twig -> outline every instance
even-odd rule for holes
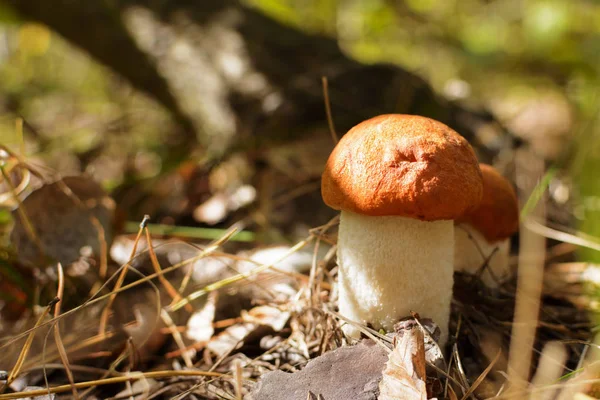
[[[164,269],[159,273],[154,273],[122,287],[104,295],[89,300],[80,306],[72,309],[61,314],[59,319],[80,311],[82,309],[102,301],[114,295],[125,291],[150,281],[158,276],[166,274],[179,269],[211,254],[232,236],[236,234],[237,229],[234,225],[223,237],[207,247],[196,256],[190,258]],[[10,346],[22,338],[40,328],[53,323],[57,320],[53,319],[43,323],[38,326],[28,329],[16,335],[0,345],[0,349]]]
[[[154,371],[142,373],[143,372],[135,372],[122,376],[114,377],[98,380],[79,382],[74,385],[77,389],[93,386],[106,385],[131,381],[136,380],[154,378],[181,377],[185,376],[192,377],[203,377],[232,378],[224,374],[213,372],[186,370],[180,370],[178,371]],[[0,400],[19,399],[46,395],[49,393],[63,393],[71,390],[71,385],[61,385],[45,389],[34,390],[23,392],[18,392],[7,394],[0,394]]]
[[[144,228],[146,224],[149,219],[149,216],[145,215],[141,223],[140,222],[139,230],[134,243],[133,248],[128,261],[122,268],[119,276],[110,295],[108,302],[101,315],[99,327],[99,334],[102,335],[105,333],[106,327],[112,306],[114,302],[119,289],[121,288],[130,265],[137,251],[137,247]]]
[[[43,325],[42,322],[49,313],[52,306],[57,303],[59,299],[55,297],[44,310],[36,322],[34,328],[30,330],[26,341],[13,368],[7,378],[5,383],[0,389],[0,393],[3,393],[16,378],[19,374],[29,351],[35,335],[35,329]]]
[[[177,329],[177,328],[170,316],[168,312],[164,309],[162,309],[160,314],[163,321],[167,327],[169,327],[170,332],[181,351],[181,355],[185,363],[187,368],[193,368],[193,363],[189,355],[189,352],[184,350],[186,347],[181,334]]]
[[[544,225],[532,218],[528,218],[524,221],[524,225],[531,231],[548,238],[582,247],[588,248],[593,250],[600,251],[600,244],[572,234],[554,229]]]
[[[306,239],[299,242],[291,248],[283,255],[272,262],[257,267],[247,272],[238,274],[206,286],[203,288],[189,295],[180,301],[171,305],[166,308],[169,311],[176,311],[190,302],[205,295],[210,292],[214,291],[231,284],[248,278],[266,270],[272,267],[293,253],[304,247],[314,239],[313,234]]]
[[[45,254],[43,247],[39,238],[26,212],[25,208],[18,195],[17,190],[13,184],[7,172],[2,164],[0,164],[0,171],[9,189],[18,205],[17,212],[24,226],[26,232],[29,238],[34,244],[40,253],[40,255],[42,258]]]
[[[496,355],[489,365],[485,369],[471,386],[461,399],[461,400],[465,400],[474,393],[474,392],[484,380],[485,378],[490,372],[498,360],[502,352],[500,348]]]
[[[322,83],[324,100],[327,117],[330,133],[332,137],[334,144],[337,144],[339,140],[336,132],[332,116],[331,107],[328,88],[328,82],[327,77],[323,76],[322,79]]]
[[[508,367],[508,381],[510,386],[506,395],[511,395],[515,392],[520,392],[526,389],[530,371],[532,348],[533,348],[539,314],[543,277],[545,253],[545,238],[532,231],[523,223],[521,228],[518,276],[514,319],[511,337]],[[531,196],[542,200],[531,203],[530,214],[535,217],[545,219],[545,206],[538,186]],[[543,167],[543,162],[539,161],[533,165],[540,177]],[[528,156],[527,162],[531,163]]]
[[[161,273],[162,270],[159,262],[153,247],[151,238],[150,233],[147,227],[144,227],[144,232],[145,232],[148,250],[150,257],[151,262],[155,272],[161,274],[157,277],[173,301],[174,304],[179,301],[183,298],[178,291],[172,285]],[[185,308],[190,313],[194,311],[194,310],[191,304],[186,304]]]
[[[236,398],[236,400],[242,400],[243,392],[242,382],[243,378],[241,363],[241,360],[237,359],[234,363],[234,369],[233,373],[234,379],[234,383]]]
[[[60,335],[59,322],[58,320],[54,325],[54,335],[55,341],[60,357],[61,361],[65,368],[65,371],[71,387],[74,399],[78,400],[80,398],[75,385],[73,374],[69,366],[69,362],[67,354]],[[58,277],[58,281],[57,298],[60,299],[55,305],[54,316],[56,318],[60,315],[61,303],[64,291],[64,274],[62,266],[59,262],[57,265]]]

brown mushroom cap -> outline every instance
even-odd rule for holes
[[[481,174],[474,151],[465,139],[446,125],[425,117],[395,114],[377,116],[357,125],[341,139],[329,157],[322,178],[322,195],[325,203],[332,208],[372,216],[402,216],[427,221],[456,219],[477,206],[482,198],[483,188]]]
[[[511,183],[492,167],[486,164],[480,164],[483,178],[483,199],[478,207],[461,218],[456,222],[468,223],[484,235],[487,241],[491,243],[506,239],[518,230],[519,222],[519,207],[516,193]]]

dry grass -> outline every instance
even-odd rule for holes
[[[192,393],[203,398],[241,399],[265,373],[276,370],[291,372],[299,370],[311,359],[350,343],[341,330],[343,323],[352,323],[336,313],[335,237],[331,232],[337,223],[337,218],[315,229],[272,262],[261,263],[224,249],[240,225],[233,226],[221,237],[196,250],[195,255],[164,268],[156,253],[164,244],[155,245],[146,224],[142,223],[128,261],[100,283],[98,290],[78,306],[61,312],[57,306],[52,318],[49,305],[36,317],[29,315],[20,330],[1,338],[0,349],[7,354],[15,353],[0,399],[18,398],[71,392],[74,397],[85,398],[93,395],[101,397],[180,398]],[[555,248],[546,249],[542,233],[552,234],[554,239],[567,241],[575,236],[543,228],[543,213],[536,213],[534,223],[525,219],[521,238],[520,283],[517,289],[516,280],[505,282],[496,290],[487,289],[477,277],[457,274],[450,331],[455,333],[448,349],[447,368],[429,364],[428,384],[438,389],[440,398],[474,399],[493,398],[542,399],[544,394],[564,390],[563,396],[583,392],[593,395],[598,380],[596,351],[587,351],[593,329],[585,310],[564,299],[543,291],[542,273],[544,265],[553,261],[557,253]],[[208,321],[213,334],[200,342],[185,337],[188,319],[221,294],[255,286],[269,294],[231,318]],[[191,264],[206,259],[226,259],[237,263],[246,262],[255,266],[196,288],[191,282]],[[139,321],[120,321],[115,306],[119,298],[130,294],[132,300],[149,284],[151,289],[155,317]],[[557,381],[539,378],[534,386],[529,384],[540,358],[540,351],[547,342],[560,342],[568,351],[567,361],[552,370],[562,378]],[[276,265],[311,245],[313,255],[308,274],[280,270]],[[9,386],[20,379],[23,385],[40,384],[39,370],[44,370],[45,388],[32,391],[10,391]],[[360,327],[365,335],[390,351],[392,339],[366,327]],[[153,271],[146,276],[131,266],[144,255],[150,258]],[[282,297],[272,286],[279,279],[291,280],[294,291]],[[145,327],[140,341],[128,337],[128,329],[137,324]],[[58,297],[63,301],[64,283],[59,266]],[[51,329],[54,333],[55,347],[43,339]],[[319,248],[325,244],[331,246],[325,257],[319,257]],[[16,199],[21,185],[10,183],[10,190]],[[536,274],[522,272],[533,263],[537,265]],[[20,166],[28,170],[25,162],[7,152]],[[144,233],[147,247],[142,250],[137,246]],[[129,305],[133,307],[148,301],[140,298]],[[535,254],[535,261],[525,255],[528,250]],[[214,350],[215,343],[225,347],[223,351]],[[3,169],[4,180],[10,181],[9,173]],[[581,245],[582,237],[575,237],[574,244]],[[77,325],[92,328],[79,331]],[[133,272],[137,278],[126,281]]]
[[[277,369],[290,372],[296,371],[311,359],[347,343],[340,327],[344,321],[335,312],[335,299],[325,287],[332,287],[334,277],[325,267],[328,263],[319,263],[316,258],[311,275],[297,280],[298,293],[285,303],[267,304],[280,310],[291,310],[291,317],[283,329],[275,335],[273,347],[257,352],[256,339],[243,338],[218,360],[201,353],[202,346],[186,350],[179,336],[180,355],[186,360],[187,369],[156,372],[110,372],[118,375],[97,380],[79,381],[73,385],[50,385],[50,393],[57,393],[78,389],[136,381],[142,379],[157,379],[161,382],[147,394],[149,398],[160,392],[167,393],[169,388],[180,391],[184,386],[189,393],[201,393],[205,396],[221,396],[225,393],[232,398],[237,398],[265,373]],[[453,391],[460,398],[484,398],[492,386],[505,398],[522,398],[525,388],[510,395],[503,394],[503,375],[498,368],[499,360],[507,355],[507,344],[511,334],[511,324],[516,292],[514,282],[508,282],[497,292],[492,293],[471,276],[459,275],[456,288],[459,294],[455,300],[453,311],[456,335],[452,355],[454,362],[446,373]],[[532,349],[539,349],[547,340],[562,340],[570,350],[569,368],[575,368],[588,338],[590,326],[585,324],[585,312],[576,309],[568,303],[546,298],[543,304],[536,342]],[[188,295],[185,300],[162,308],[161,313],[164,317],[196,299],[207,294],[247,280],[268,269],[273,265],[260,265],[249,272],[209,285]],[[152,276],[139,279],[123,287],[89,301],[67,313],[80,313],[95,302],[105,301],[117,293],[132,290],[148,279],[156,279],[190,262],[186,261],[172,267],[159,270]],[[490,330],[499,333],[501,338],[494,359],[488,360],[489,349],[481,348],[481,335]],[[332,226],[333,222],[314,230],[310,236],[291,248],[287,256],[316,240]],[[61,314],[15,337],[7,343],[17,343],[18,338],[27,335],[30,339],[47,324],[56,325],[66,314]],[[209,256],[225,242],[225,238],[205,249],[196,259]],[[385,346],[390,346],[389,340],[374,332],[364,328],[367,335]],[[27,369],[15,369],[19,376],[40,366],[30,364]],[[13,398],[32,396],[32,392],[10,393]],[[174,324],[170,323],[170,335],[180,335]],[[446,382],[446,377],[441,374],[434,378]],[[73,363],[71,367],[79,367],[83,364]],[[105,350],[112,351],[107,341]],[[236,321],[229,327],[242,324]],[[78,368],[71,370],[76,376]],[[28,352],[25,351],[20,366]]]

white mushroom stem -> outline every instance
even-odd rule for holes
[[[460,224],[455,227],[455,238],[454,267],[456,271],[464,272],[472,274],[476,274],[483,268],[481,276],[482,282],[487,286],[491,288],[496,288],[503,281],[510,277],[511,273],[509,262],[510,241],[507,239],[493,243],[488,242],[482,234],[470,225],[466,224]],[[487,266],[484,264],[488,260]]]
[[[422,317],[431,318],[441,329],[441,344],[445,344],[448,334],[448,325],[453,284],[453,270],[454,232],[453,221],[443,221],[425,222],[409,218],[394,216],[373,217],[342,211],[340,220],[338,244],[339,284],[339,308],[342,315],[351,320],[362,323],[371,323],[375,329],[393,330],[393,325],[412,311],[417,312]],[[359,337],[359,330],[347,324],[344,329],[350,337]]]

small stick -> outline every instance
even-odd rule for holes
[[[75,386],[75,382],[68,358],[60,333],[59,325],[60,321],[56,321],[53,328],[55,341],[61,361],[65,368],[66,375],[71,386],[73,397],[77,400],[80,398],[77,390]],[[54,317],[57,318],[60,314],[62,301],[64,293],[64,274],[62,266],[59,262],[57,265],[58,277],[57,297],[60,300],[55,304],[54,313]]]
[[[339,140],[336,132],[332,116],[330,100],[329,98],[328,83],[327,77],[323,76],[322,81],[323,92],[325,107],[329,128],[334,144],[337,144]]]
[[[527,388],[530,370],[532,351],[537,329],[541,296],[545,257],[545,238],[530,229],[527,222],[530,217],[545,220],[545,205],[542,193],[532,191],[531,196],[538,195],[538,202],[529,202],[530,208],[530,215],[523,219],[521,227],[518,275],[515,309],[509,354],[508,375],[509,388],[507,394],[512,395],[516,393],[522,393]],[[543,176],[543,161],[533,159],[534,173],[538,176]],[[521,154],[520,164],[527,162],[530,166],[532,162],[528,154]]]

